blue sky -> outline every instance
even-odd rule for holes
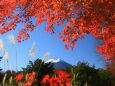
[[[36,44],[35,51],[36,49],[36,58],[34,57],[30,57],[30,60],[34,61],[35,59],[39,58],[41,59],[44,55],[46,52],[50,52],[52,54],[45,60],[52,59],[58,59],[58,58],[63,60],[73,65],[77,64],[78,61],[82,61],[81,62],[85,61],[92,65],[94,64],[96,67],[97,68],[104,68],[104,63],[102,59],[98,53],[96,52],[95,48],[97,44],[97,43],[96,39],[91,37],[90,35],[86,35],[85,38],[86,39],[80,40],[77,42],[77,46],[72,51],[71,49],[67,50],[64,49],[64,42],[63,44],[62,40],[57,40],[58,34],[51,35],[50,33],[43,31],[44,25],[37,27],[34,31],[30,33],[31,38],[28,40],[21,43],[17,43],[17,53],[18,63],[17,63],[19,67],[18,66],[18,70],[21,70],[22,67],[26,67],[27,63],[28,65],[29,55],[29,50],[31,47],[33,42],[37,43]],[[15,66],[16,64],[16,52],[13,44],[9,42],[8,38],[8,35],[12,35],[16,36],[17,31],[11,31],[6,34],[2,35],[0,35],[0,39],[3,39],[5,47],[9,53],[8,64]],[[0,63],[0,66],[4,69],[2,70],[7,70],[9,69],[5,63],[4,65],[4,61],[3,59]],[[2,56],[4,55],[2,51],[0,49],[0,56]],[[59,27],[56,27],[56,30],[63,28],[63,26]],[[19,26],[18,29],[22,27],[20,26]],[[17,68],[13,68],[14,70]]]

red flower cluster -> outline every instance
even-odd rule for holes
[[[33,83],[37,81],[36,74],[35,72],[31,72],[33,73],[26,74],[26,75],[27,80],[21,84],[23,85],[21,86],[32,86]],[[19,74],[15,77],[16,82],[21,81],[24,76],[25,75]]]
[[[49,75],[45,75],[42,80],[41,83],[45,85],[52,86],[71,86],[71,81],[70,74],[69,74],[63,70],[62,69],[59,69],[55,70],[55,75],[51,77]],[[37,73],[34,72],[26,74],[26,81],[22,83],[22,86],[32,86],[33,83],[37,81],[36,74]],[[25,77],[24,76],[23,74],[18,74],[15,78],[16,82],[22,81],[21,80]]]
[[[55,70],[56,75],[51,77],[49,75],[45,75],[43,79],[42,80],[43,85],[44,84],[48,84],[50,86],[59,86],[57,85],[62,86],[70,86],[71,85],[71,81],[70,74],[69,74],[65,72],[61,69],[57,69],[59,70]]]
[[[23,85],[21,86],[30,86],[34,83],[33,82],[37,81],[36,77],[36,73],[35,72],[31,72],[33,73],[30,73],[26,75],[27,77],[27,81],[23,83]]]

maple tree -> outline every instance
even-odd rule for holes
[[[104,44],[98,47],[97,46],[97,51],[104,55],[105,60],[112,60],[114,63],[115,59],[115,46],[114,48],[115,42],[115,19],[114,21],[115,15],[115,5],[114,7],[115,1],[113,0],[0,0],[0,34],[3,34],[16,29],[17,26],[22,23],[24,24],[24,27],[19,30],[17,38],[17,41],[20,42],[24,40],[28,40],[30,36],[29,37],[29,32],[33,31],[34,30],[36,26],[41,25],[43,21],[45,21],[47,25],[44,30],[51,33],[55,33],[55,26],[65,25],[65,26],[61,31],[58,38],[63,40],[66,43],[65,48],[67,49],[70,47],[74,48],[78,39],[83,39],[86,34],[92,33],[92,36],[100,39],[103,40]],[[32,21],[32,18],[35,18],[35,22]]]

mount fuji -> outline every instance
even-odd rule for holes
[[[44,63],[49,63],[49,62],[53,64],[54,69],[66,69],[68,67],[72,66],[72,65],[60,59],[50,59]]]

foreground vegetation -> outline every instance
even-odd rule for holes
[[[19,71],[17,72],[9,70],[5,72],[0,71],[0,86],[32,86],[114,86],[115,82],[115,76],[110,72],[105,71],[107,70],[101,69],[95,69],[95,66],[89,66],[89,64],[85,62],[78,62],[78,64],[74,66],[69,67],[64,70],[65,69],[55,69],[53,68],[53,64],[49,63],[44,63],[42,60],[38,59],[34,62],[30,61],[26,68],[23,68],[22,67],[23,71]]]

